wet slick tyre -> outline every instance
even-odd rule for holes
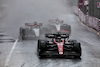
[[[39,57],[39,58],[43,58],[44,57],[43,54],[45,52],[46,48],[46,41],[44,40],[38,40],[37,53]]]
[[[81,44],[79,43],[74,43],[74,51],[79,55],[75,55],[74,58],[80,58],[81,54]]]
[[[25,32],[25,28],[24,30],[21,26],[20,31],[20,37],[18,37],[22,40],[25,40],[25,36],[24,38]]]
[[[78,43],[77,42],[76,40],[70,40],[67,42],[70,42],[74,44],[74,43]]]

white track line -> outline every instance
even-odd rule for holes
[[[9,53],[9,55],[8,55],[4,65],[4,67],[8,67],[11,56],[15,48],[18,41],[18,38],[14,43]]]

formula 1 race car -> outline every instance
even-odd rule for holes
[[[70,35],[71,33],[71,26],[67,24],[65,24],[64,25],[63,20],[55,19],[57,20],[49,20],[50,23],[51,21],[51,32],[61,32],[66,33]]]
[[[41,29],[42,23],[39,23],[35,22],[33,23],[25,23],[25,27],[21,27],[20,30],[20,34],[19,38],[23,40],[28,39],[35,39],[35,38],[40,36]]]
[[[38,43],[37,50],[39,58],[48,57],[56,56],[63,57],[73,56],[75,58],[80,58],[81,54],[81,44],[75,40],[69,40],[69,35],[67,34],[58,33],[56,34],[45,34],[46,39],[44,40],[38,40]]]

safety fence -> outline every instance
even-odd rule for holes
[[[75,15],[76,14],[77,14],[81,22],[82,20],[83,24],[84,24],[93,29],[100,33],[100,19],[99,19],[95,17],[89,16],[83,13],[78,7],[74,6]]]

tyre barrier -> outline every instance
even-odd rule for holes
[[[78,14],[78,16],[80,20],[81,22],[82,20],[82,23],[91,28],[97,31],[97,33],[98,31],[100,35],[100,19],[99,19],[95,17],[89,16],[85,14],[76,6],[75,6],[73,7],[76,14]]]

